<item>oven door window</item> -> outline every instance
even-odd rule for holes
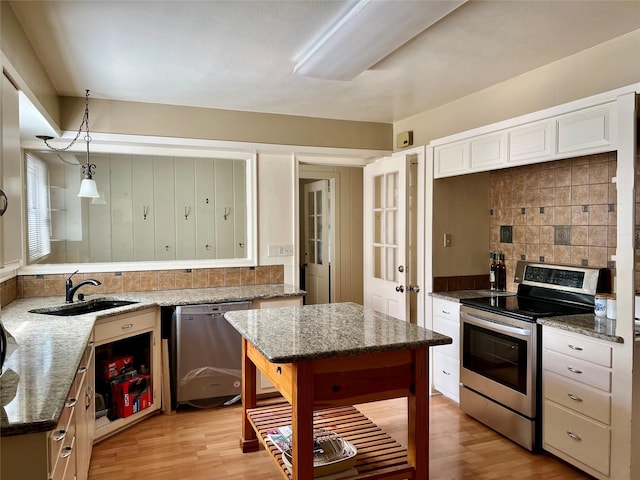
[[[526,383],[527,369],[527,341],[516,338],[468,323],[464,323],[463,338],[463,367],[474,372],[526,395],[527,391]]]

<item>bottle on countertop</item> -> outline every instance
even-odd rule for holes
[[[492,291],[497,290],[497,268],[496,255],[495,251],[490,253],[491,260],[489,278],[490,288]]]
[[[497,265],[496,274],[496,278],[497,290],[502,291],[506,291],[506,273],[505,256],[503,253],[499,253],[499,260]]]

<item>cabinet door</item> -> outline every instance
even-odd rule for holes
[[[175,250],[176,246],[175,241],[175,203],[174,170],[174,160],[170,157],[154,157],[154,191],[155,219],[154,225],[155,231],[155,260],[171,260],[175,259]]]
[[[196,259],[195,252],[196,230],[195,195],[195,166],[194,159],[190,158],[181,158],[175,161],[175,211],[176,217],[175,221],[176,227],[176,247],[175,258],[181,260]]]
[[[239,258],[247,258],[247,253],[246,246],[247,208],[246,197],[247,199],[246,182],[246,161],[236,160],[233,163],[233,177],[234,189],[233,193],[234,203],[233,221],[234,229],[234,245],[235,253],[234,257]]]
[[[451,144],[435,147],[434,152],[435,157],[434,176],[436,178],[445,177],[464,173],[468,173],[469,167],[469,140],[457,142]]]
[[[471,171],[480,171],[498,167],[506,162],[507,155],[506,150],[506,133],[502,133],[485,135],[475,138],[470,141],[470,167]]]
[[[549,119],[544,121],[527,125],[521,128],[516,128],[508,130],[508,160],[509,164],[522,164],[531,161],[541,161],[549,159],[554,153],[554,122]]]
[[[600,152],[615,148],[612,133],[616,131],[612,124],[615,120],[615,103],[591,108],[562,116],[558,120],[558,153],[581,152],[585,154]]]
[[[439,391],[444,395],[453,400],[459,403],[459,362],[453,358],[436,350],[433,353],[433,378],[434,388]]]

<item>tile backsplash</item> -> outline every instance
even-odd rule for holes
[[[507,289],[513,291],[517,288],[513,281],[515,265],[518,260],[615,269],[615,263],[610,260],[616,251],[616,205],[617,199],[616,184],[611,181],[616,174],[617,164],[616,152],[600,154],[501,170],[491,172],[490,183],[490,250],[504,252],[507,266]]]
[[[266,284],[284,284],[284,265],[272,265],[269,266],[170,270],[117,272],[75,274],[75,281],[91,278],[101,281],[101,285],[97,287],[87,287],[86,294],[166,290]],[[69,274],[46,274],[44,275],[25,275],[14,278],[0,284],[1,305],[5,305],[18,298],[45,296],[65,296],[65,280]]]

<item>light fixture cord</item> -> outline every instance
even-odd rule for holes
[[[89,98],[90,92],[87,88],[85,96],[85,110],[82,122],[74,139],[65,147],[61,148],[57,148],[49,144],[47,138],[43,139],[46,146],[50,149],[58,152],[62,152],[66,151],[72,147],[76,142],[79,138],[82,132],[83,128],[86,130],[86,134],[85,141],[87,141],[87,150],[88,148],[88,143],[91,139],[89,135]]]

